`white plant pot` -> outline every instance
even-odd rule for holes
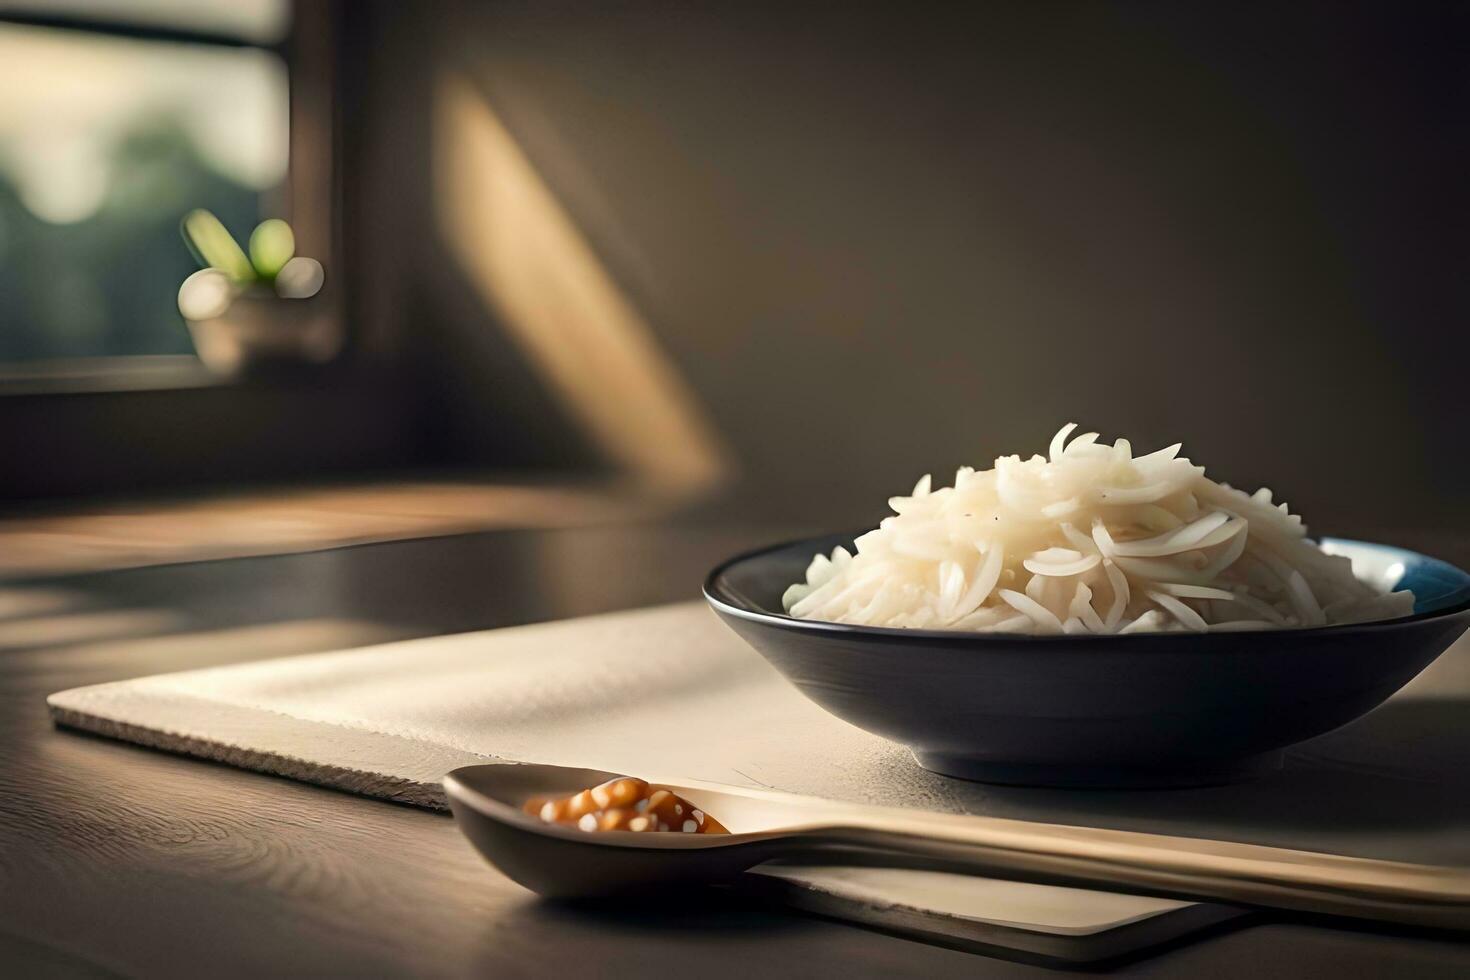
[[[286,298],[262,290],[245,292],[236,297],[224,314],[206,319],[186,320],[198,356],[212,372],[225,377],[235,377],[330,361],[340,352],[343,340],[340,326],[320,296],[304,299]]]

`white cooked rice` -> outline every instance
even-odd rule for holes
[[[932,489],[930,475],[921,478],[911,494],[889,499],[895,514],[855,541],[855,555],[843,548],[814,558],[803,581],[786,590],[782,606],[796,618],[887,627],[1059,634],[1176,631],[1225,631],[1329,625],[1399,617],[1412,612],[1413,595],[1405,590],[1385,595],[1355,578],[1348,559],[1327,554],[1308,538],[1301,520],[1263,488],[1251,496],[1205,478],[1204,469],[1179,456],[1180,444],[1136,458],[1127,439],[1108,447],[1089,432],[1067,442],[1076,424],[1068,424],[1053,437],[1048,457],[1001,457],[985,472],[962,466],[952,487]]]

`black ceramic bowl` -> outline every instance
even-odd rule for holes
[[[786,586],[801,579],[813,555],[853,542],[850,534],[784,544],[733,558],[715,569],[705,582],[704,594],[720,617],[819,706],[861,728],[908,745],[921,766],[942,774],[997,783],[1062,786],[1143,786],[1200,785],[1228,781],[1279,763],[1281,748],[1345,724],[1376,707],[1425,668],[1470,626],[1470,575],[1437,559],[1382,545],[1326,538],[1323,547],[1352,558],[1359,577],[1383,587],[1408,588],[1417,596],[1414,615],[1392,621],[1290,630],[1200,634],[1132,634],[1120,636],[1038,636],[862,627],[796,619],[783,615],[780,598]]]

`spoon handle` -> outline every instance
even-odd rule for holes
[[[1005,820],[854,810],[839,825],[811,826],[798,833],[817,849],[855,848],[907,855],[989,877],[1237,904],[1457,930],[1470,930],[1470,871],[1241,844],[1099,829],[1036,824]]]

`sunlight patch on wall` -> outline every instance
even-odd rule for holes
[[[611,460],[640,482],[684,496],[715,485],[728,473],[727,457],[686,383],[660,347],[650,327],[598,259],[589,244],[482,95],[464,78],[447,72],[439,77],[434,109],[434,194],[437,223],[447,248],[471,284],[571,416]]]

